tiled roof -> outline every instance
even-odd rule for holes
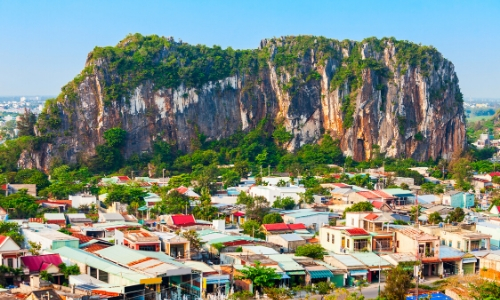
[[[82,249],[83,250],[87,252],[93,253],[100,250],[110,247],[110,246],[102,244],[98,244],[96,243]]]
[[[51,264],[57,266],[62,263],[62,261],[59,255],[60,254],[46,254],[48,255],[29,256],[25,256],[21,257],[21,260],[24,265],[28,268],[30,272],[39,272],[44,270],[48,268]]]
[[[380,190],[375,190],[371,192],[373,193],[380,196],[381,197],[385,199],[393,199],[397,198]]]
[[[127,176],[117,176],[117,178],[121,181],[130,181],[131,179]]]
[[[79,239],[79,243],[82,244],[86,243],[94,239],[94,238],[78,233],[72,233],[72,236],[75,237]]]
[[[180,194],[183,194],[187,192],[188,190],[188,188],[183,186],[181,186],[176,189]]]
[[[263,224],[263,227],[268,231],[277,231],[290,230],[288,224],[282,223],[277,223],[273,224]]]
[[[378,219],[379,216],[378,215],[374,213],[371,213],[367,215],[367,217],[366,215],[364,219],[372,221]]]
[[[348,234],[352,236],[355,235],[369,235],[369,233],[365,230],[361,228],[347,228],[349,229],[345,229],[345,230]]]
[[[377,209],[381,209],[382,207],[382,205],[383,207],[385,203],[381,201],[374,201],[370,203],[374,206],[373,207]]]
[[[192,225],[196,224],[196,222],[193,216],[194,215],[172,215],[172,220],[174,225]]]
[[[375,194],[370,191],[359,191],[361,192],[357,192],[357,194],[367,199],[377,199],[382,197],[380,196]]]

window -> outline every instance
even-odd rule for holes
[[[327,233],[327,242],[329,242],[329,239],[330,235],[331,234]]]
[[[354,219],[351,219],[351,225],[354,226]]]
[[[353,244],[355,252],[356,251],[358,251],[369,248],[367,246],[367,240],[354,240]]]
[[[334,244],[335,237],[336,236],[332,234],[332,244]]]
[[[8,258],[7,261],[7,263],[8,267],[13,268],[14,267],[13,264],[13,259],[12,258]]]
[[[448,246],[451,247],[452,247],[452,240],[449,240],[448,242]]]
[[[446,240],[442,240],[441,243],[441,245],[446,245]]]
[[[347,248],[351,247],[350,246],[350,239],[347,239]]]
[[[139,246],[139,250],[146,251],[156,251],[156,246],[152,245],[146,245],[144,246]]]
[[[461,247],[461,242],[459,241],[457,241],[457,249],[460,249]]]
[[[95,278],[98,279],[97,270],[96,268],[90,267],[88,268],[90,269],[89,272],[90,276]]]
[[[101,281],[108,283],[109,279],[108,278],[108,273],[104,271],[100,270],[99,273],[99,278],[97,278]]]

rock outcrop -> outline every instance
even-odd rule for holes
[[[465,122],[462,98],[453,64],[432,48],[392,39],[367,39],[361,42],[343,41],[307,36],[276,38],[262,41],[259,49],[242,51],[189,45],[167,38],[134,36],[126,38],[115,47],[97,48],[90,53],[84,71],[65,87],[58,98],[47,103],[45,111],[40,117],[36,130],[39,136],[49,137],[36,153],[23,153],[20,164],[26,167],[46,168],[55,157],[67,163],[84,161],[95,155],[95,146],[104,143],[103,134],[109,128],[120,127],[128,132],[124,153],[126,158],[135,153],[151,152],[155,141],[163,140],[186,152],[192,151],[192,140],[203,134],[208,140],[226,138],[240,130],[247,131],[255,127],[265,116],[283,125],[294,137],[284,145],[291,152],[305,144],[318,142],[322,134],[326,133],[339,140],[342,151],[356,160],[367,160],[377,151],[391,157],[411,157],[417,160],[449,156],[466,145]]]

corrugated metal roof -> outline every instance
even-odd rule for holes
[[[245,252],[248,251],[257,254],[270,255],[274,254],[278,254],[278,252],[271,248],[263,246],[243,246],[242,248],[244,253]]]
[[[351,255],[355,258],[360,261],[365,265],[369,267],[379,266],[380,265],[384,267],[393,266],[389,262],[374,253],[370,252],[365,252],[367,253],[352,253]]]
[[[195,270],[197,270],[206,273],[215,272],[217,271],[208,265],[202,262],[194,261],[186,261],[184,264],[189,267]]]
[[[304,270],[304,268],[299,264],[294,261],[289,261],[291,262],[279,262],[278,264],[280,268],[284,271],[295,271]]]
[[[59,254],[48,254],[44,255],[30,256],[25,256],[21,257],[21,260],[25,267],[26,266],[30,271],[31,272],[39,272],[45,270],[51,265],[57,266],[62,263],[62,261]]]
[[[50,220],[66,220],[64,214],[62,213],[45,213],[44,216],[45,219],[49,221]]]
[[[360,266],[365,267],[365,265],[361,262],[355,258],[350,255],[340,254],[329,254],[329,256],[331,256],[343,264],[344,266],[349,267],[358,267]]]
[[[279,235],[280,237],[286,241],[290,242],[295,241],[303,241],[304,239],[298,235],[294,233],[289,233],[291,234],[283,234]]]
[[[302,212],[285,215],[288,217],[296,218],[300,218],[312,216],[319,215],[329,215],[329,212],[320,212],[312,211],[308,211],[306,212]]]
[[[440,247],[439,254],[439,258],[442,259],[453,258],[462,257],[465,253],[459,250],[447,246],[441,245]]]
[[[136,272],[132,270],[121,267],[113,263],[81,250],[67,247],[64,247],[51,251],[58,254],[63,257],[83,264],[106,272],[123,278],[135,283],[140,283],[141,279],[151,278],[150,277]]]
[[[225,238],[223,237],[228,237],[228,235],[220,233],[214,232],[200,237],[203,242],[207,242],[216,239]]]

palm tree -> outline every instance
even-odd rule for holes
[[[138,212],[139,204],[137,201],[132,201],[134,202],[131,202],[130,206],[133,211],[135,211],[135,215],[136,217],[138,216]]]

